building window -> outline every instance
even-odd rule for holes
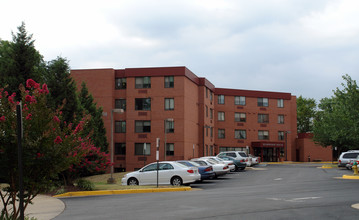
[[[151,131],[151,121],[135,121],[135,132],[138,133],[150,133]]]
[[[284,131],[278,131],[278,140],[284,140]]]
[[[126,99],[115,99],[115,108],[118,109],[123,109],[125,112],[126,108]]]
[[[278,99],[277,102],[277,107],[280,108],[284,108],[284,100],[282,99]]]
[[[205,106],[206,112],[206,116],[208,119],[208,106],[207,105]]]
[[[126,121],[115,121],[115,133],[126,133]]]
[[[210,119],[213,119],[213,109],[211,107],[210,112]]]
[[[151,77],[136,77],[135,80],[135,88],[151,88]]]
[[[149,143],[135,143],[135,155],[150,155],[151,149],[151,144]]]
[[[165,98],[165,110],[174,110],[174,98]]]
[[[210,92],[210,100],[212,103],[213,99],[213,94],[211,90]]]
[[[246,139],[246,130],[235,130],[235,139]]]
[[[225,113],[223,112],[218,112],[218,121],[224,121],[225,119]]]
[[[278,124],[284,124],[284,115],[278,115]]]
[[[166,155],[169,156],[174,156],[174,144],[172,143],[166,143]]]
[[[223,95],[218,95],[218,104],[225,104],[225,96]]]
[[[267,131],[259,130],[258,133],[258,139],[261,140],[269,140],[269,131]]]
[[[235,102],[235,105],[246,105],[246,97],[244,96],[235,96],[235,100],[234,98]]]
[[[246,113],[240,113],[236,112],[235,115],[235,121],[238,122],[246,122]]]
[[[210,127],[210,137],[213,137],[213,127]]]
[[[167,88],[174,88],[174,76],[165,76],[164,79],[164,87]]]
[[[126,80],[126,78],[116,78],[115,81],[115,89],[126,89],[127,85]]]
[[[258,123],[269,123],[269,115],[267,114],[258,114]]]
[[[138,110],[147,111],[151,110],[151,98],[136,98],[135,101],[135,110]]]
[[[206,86],[206,98],[208,98],[208,88]]]
[[[218,139],[224,139],[225,137],[225,129],[218,129]]]
[[[268,107],[268,98],[258,98],[258,106],[263,107]]]
[[[165,120],[165,125],[166,133],[174,133],[174,121]]]
[[[126,143],[115,143],[115,155],[126,155]]]

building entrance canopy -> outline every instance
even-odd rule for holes
[[[285,143],[283,142],[252,142],[251,145],[253,147],[265,147],[276,148],[280,148],[285,147]]]

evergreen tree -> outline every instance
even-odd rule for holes
[[[13,38],[13,42],[2,41],[0,45],[0,86],[7,86],[8,91],[12,93],[16,92],[18,98],[21,95],[18,87],[20,83],[24,85],[27,79],[31,79],[35,80],[39,82],[44,82],[43,77],[45,74],[45,64],[42,56],[35,48],[34,44],[34,40],[32,40],[32,34],[29,36],[25,28],[25,23],[23,22],[18,28],[18,33],[16,34],[12,33]]]
[[[51,99],[49,99],[49,106],[55,109],[63,105],[62,112],[63,110],[63,119],[67,122],[74,122],[75,118],[74,113],[79,112],[79,103],[78,98],[76,92],[76,85],[70,75],[70,69],[67,59],[60,57],[56,57],[58,58],[47,63],[47,76],[46,80],[49,88]]]
[[[91,119],[87,128],[84,129],[84,131],[91,135],[91,138],[95,146],[100,148],[104,152],[108,151],[108,143],[106,137],[106,130],[104,127],[104,123],[102,118],[102,114],[103,112],[102,107],[97,108],[93,97],[89,92],[84,82],[82,82],[81,87],[81,89],[79,95],[79,99],[81,107],[81,111],[80,115],[84,113],[90,115],[91,115]]]

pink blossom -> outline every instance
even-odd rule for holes
[[[80,121],[78,125],[76,127],[74,133],[75,134],[82,130],[83,128],[84,121]]]
[[[31,120],[32,118],[31,119],[32,115],[30,112],[26,117],[26,120]]]
[[[59,144],[62,143],[62,140],[60,136],[57,136],[54,141],[55,144]]]
[[[44,154],[38,153],[36,154],[36,158],[39,158],[44,156]]]
[[[9,102],[13,104],[14,104],[13,96],[9,96],[8,99]]]
[[[33,80],[32,79],[28,79],[26,82],[26,87],[29,88],[35,88],[36,89],[40,87],[40,85]]]
[[[46,84],[43,84],[42,89],[41,89],[38,91],[42,94],[48,94],[49,93],[48,88]]]
[[[53,119],[54,121],[59,123],[60,121],[58,117],[56,116],[55,115]]]
[[[30,95],[26,95],[25,100],[25,101],[30,102],[31,102],[32,98]]]
[[[4,122],[5,120],[5,116],[1,116],[0,118],[0,122]]]

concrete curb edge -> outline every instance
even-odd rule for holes
[[[64,197],[69,197],[88,196],[105,195],[124,194],[142,193],[146,193],[165,192],[184,191],[189,191],[193,188],[189,187],[180,187],[176,188],[156,188],[138,189],[118,190],[108,190],[90,191],[86,191],[68,192],[66,193],[53,196],[53,197],[57,198]]]

